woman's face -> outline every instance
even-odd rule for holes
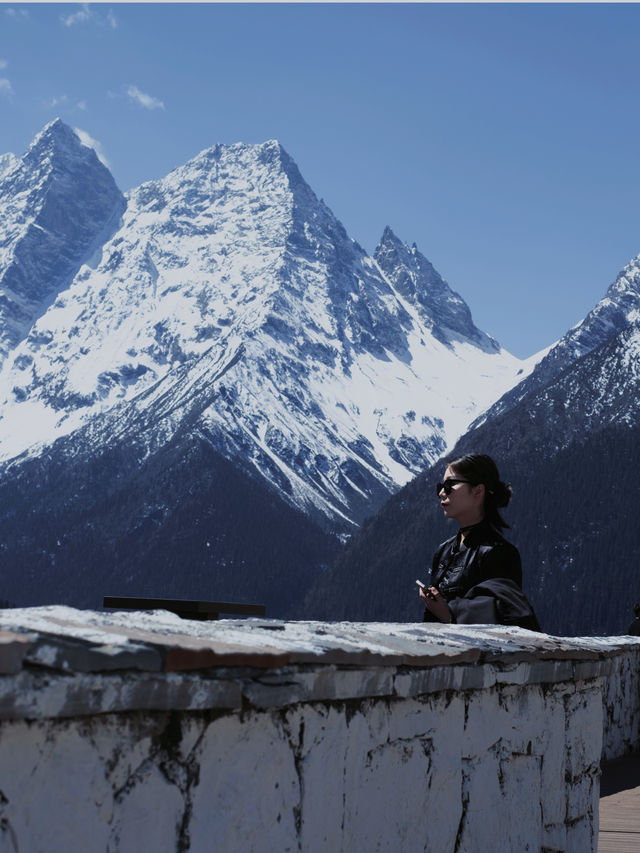
[[[448,495],[443,487],[438,494],[445,516],[456,520],[462,528],[477,523],[484,518],[484,500],[485,488],[482,484],[474,486],[467,482],[463,476],[456,472],[454,468],[446,467],[443,483],[445,487],[449,483],[451,489]],[[451,482],[461,480],[465,482]]]

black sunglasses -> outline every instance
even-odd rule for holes
[[[447,478],[444,483],[438,483],[436,487],[436,492],[439,497],[441,491],[444,491],[446,496],[450,495],[455,485],[461,483],[467,483],[473,485],[470,481],[461,479]]]

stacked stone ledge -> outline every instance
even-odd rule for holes
[[[0,612],[0,839],[28,850],[136,851],[143,848],[161,851],[401,851],[596,851],[600,759],[615,757],[640,746],[638,726],[640,644],[629,638],[560,638],[496,626],[435,626],[414,624],[283,622],[265,619],[191,622],[168,613],[100,613],[55,607]]]

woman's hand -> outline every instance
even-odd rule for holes
[[[447,602],[434,586],[425,589],[419,588],[419,594],[430,613],[443,623],[451,623],[451,612]]]

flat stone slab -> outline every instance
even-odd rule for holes
[[[58,606],[0,610],[0,718],[36,718],[157,709],[265,708],[317,701],[338,701],[375,696],[408,697],[443,691],[487,688],[497,684],[552,683],[605,676],[615,656],[631,651],[640,658],[640,640],[626,637],[563,638],[502,626],[435,625],[420,623],[331,623],[271,620],[263,618],[231,619],[207,622],[183,619],[167,611],[97,612]]]
[[[0,673],[12,673],[26,664],[67,672],[100,672],[118,670],[157,672],[230,667],[275,668],[284,666],[310,664],[358,666],[426,667],[447,664],[491,663],[512,666],[522,662],[545,660],[595,661],[640,645],[640,640],[625,637],[575,638],[557,637],[504,626],[474,626],[397,623],[346,623],[286,622],[264,619],[232,619],[207,622],[183,619],[166,611],[101,612],[80,610],[64,606],[0,610]]]
[[[18,633],[10,630],[0,630],[0,675],[13,674],[21,670],[25,657],[34,644],[36,639],[36,635],[25,632]]]

